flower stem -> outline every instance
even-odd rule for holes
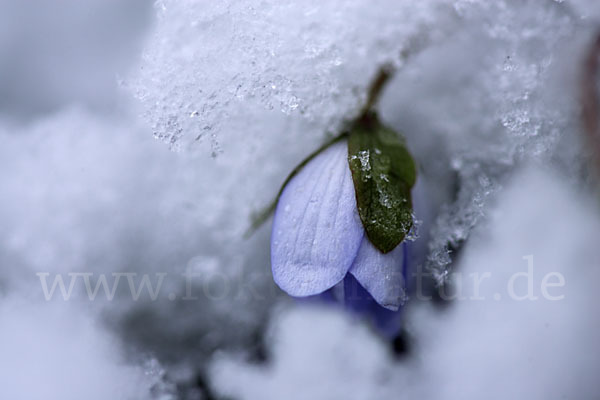
[[[393,75],[394,70],[391,65],[385,65],[380,68],[375,78],[372,82],[369,89],[367,100],[361,111],[361,116],[363,116],[370,112],[375,106],[386,84]]]

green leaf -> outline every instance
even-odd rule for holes
[[[402,242],[413,225],[411,192],[416,180],[416,169],[415,164],[401,136],[381,123],[375,113],[367,113],[354,123],[350,131],[348,142],[348,159],[353,178],[359,214],[367,235],[372,244],[383,253],[389,252]]]

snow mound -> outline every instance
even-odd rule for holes
[[[437,13],[447,14],[446,1],[381,1],[375,6],[367,0],[282,2],[276,1],[224,1],[209,4],[204,2],[162,0],[156,3],[158,18],[156,31],[147,45],[142,67],[133,80],[132,87],[143,104],[156,136],[177,148],[187,148],[197,140],[210,141],[214,155],[220,152],[219,138],[224,135],[243,136],[270,129],[268,119],[255,127],[247,126],[239,133],[228,126],[228,120],[243,118],[237,111],[252,104],[289,114],[300,115],[317,126],[317,135],[322,135],[329,129],[335,129],[343,119],[355,113],[365,96],[364,89],[383,62],[401,63],[401,52],[411,47],[418,36],[425,34],[425,27],[434,31]],[[275,138],[286,132],[272,132]]]
[[[90,316],[86,310],[72,303],[55,304],[51,303],[40,304],[24,302],[13,298],[2,298],[0,305],[0,323],[4,329],[0,333],[0,351],[3,355],[0,361],[0,397],[7,399],[79,399],[104,400],[108,399],[139,400],[151,398],[152,389],[161,385],[161,377],[142,367],[128,364],[124,360],[121,344],[118,339],[110,334]],[[160,400],[171,400],[169,396]]]
[[[216,3],[162,0],[156,3],[157,21],[155,32],[147,43],[141,68],[127,84],[141,102],[143,112],[155,135],[175,149],[203,148],[215,157],[230,152],[237,156],[230,162],[256,172],[262,179],[249,192],[257,205],[268,203],[267,193],[275,193],[284,176],[325,138],[326,133],[335,133],[343,121],[355,115],[364,99],[367,85],[382,64],[389,61],[400,68],[380,104],[384,120],[405,134],[425,175],[432,175],[441,212],[435,225],[428,264],[442,282],[450,272],[451,250],[461,245],[485,213],[487,197],[498,190],[516,166],[526,159],[552,159],[575,177],[582,167],[579,155],[576,86],[579,58],[591,31],[593,15],[597,7],[584,1],[542,2],[505,0],[492,2],[467,0],[410,2],[406,1],[308,1],[291,4],[274,1],[227,1]]]
[[[528,399],[595,398],[600,361],[597,338],[600,333],[600,320],[593,301],[600,276],[596,239],[600,233],[600,218],[589,216],[598,209],[589,198],[574,196],[572,186],[565,184],[561,174],[536,172],[540,165],[522,172],[496,200],[491,219],[485,229],[478,229],[466,248],[461,269],[452,275],[455,289],[453,302],[441,311],[424,298],[410,303],[405,323],[411,337],[409,356],[394,360],[386,347],[361,324],[333,310],[296,307],[274,319],[270,337],[272,360],[268,366],[255,366],[234,355],[222,354],[214,358],[211,375],[219,393],[245,400],[290,398],[295,399],[367,398],[477,400],[484,394],[491,399],[519,398]],[[549,200],[540,205],[537,195]],[[532,261],[530,275],[528,261],[530,256]],[[475,278],[479,284],[475,290]]]

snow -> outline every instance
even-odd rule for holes
[[[82,104],[100,110],[114,109],[118,98],[117,76],[127,74],[132,64],[138,60],[141,49],[141,38],[151,21],[151,4],[144,0],[135,0],[123,2],[119,0],[89,0],[84,3],[76,0],[62,0],[58,3],[39,0],[25,2],[12,0],[0,0],[0,74],[3,78],[0,82],[0,113],[12,120],[27,121],[70,104]]]
[[[250,364],[233,355],[217,354],[213,360],[212,376],[221,394],[242,399],[327,399],[332,398],[363,399],[367,397],[405,399],[504,399],[508,398],[535,399],[594,398],[597,390],[596,378],[600,369],[600,355],[597,348],[600,320],[593,298],[600,273],[597,268],[600,259],[595,249],[600,227],[600,217],[589,218],[598,209],[588,196],[574,197],[570,184],[565,184],[561,173],[539,173],[540,165],[529,167],[518,174],[490,211],[492,218],[477,231],[465,250],[460,270],[452,276],[460,298],[441,310],[429,301],[423,300],[410,303],[406,323],[412,340],[410,354],[400,359],[392,358],[384,343],[369,333],[367,327],[332,310],[298,306],[284,310],[273,320],[270,339],[273,360],[267,367]],[[514,278],[514,297],[509,289],[512,276],[528,272],[528,263],[523,257],[533,256],[533,295],[537,300],[518,300],[528,294],[526,277]],[[565,285],[541,288],[547,274],[562,274]],[[479,290],[475,291],[473,273],[480,282]],[[545,282],[560,283],[559,279],[551,278]],[[550,200],[540,205],[539,197]]]
[[[600,319],[591,300],[600,275],[596,267],[599,261],[595,241],[600,229],[595,200],[587,196],[573,196],[573,186],[565,182],[562,173],[542,172],[544,165],[532,165],[513,180],[491,211],[489,225],[482,227],[465,251],[459,278],[465,290],[465,297],[473,297],[473,279],[468,275],[490,273],[491,277],[481,283],[480,296],[486,300],[458,300],[446,316],[434,312],[431,326],[422,325],[418,331],[423,351],[423,362],[436,368],[431,379],[438,381],[440,393],[450,393],[457,398],[478,398],[483,392],[492,399],[509,398],[555,399],[566,398],[594,398],[596,394],[595,378],[600,370],[600,355],[596,343],[600,327]],[[533,256],[532,293],[538,300],[518,300],[527,294],[527,278],[515,277],[515,297],[510,295],[510,281],[515,274],[528,272],[528,256]],[[564,286],[549,288],[545,296],[542,290],[543,278],[549,274],[561,274],[564,278]],[[560,282],[552,277],[548,282]],[[563,300],[551,300],[563,296]]]
[[[585,163],[592,150],[581,144],[577,97],[579,61],[598,25],[600,7],[596,0],[481,1],[473,0],[378,1],[340,0],[283,2],[271,0],[220,1],[164,0],[156,2],[107,0],[36,2],[0,0],[0,321],[0,398],[206,398],[209,391],[241,399],[298,398],[462,399],[487,398],[593,398],[600,357],[597,340],[600,323],[594,301],[598,279],[596,243],[600,227],[594,183]],[[479,287],[485,301],[456,299],[441,307],[427,301],[411,301],[406,311],[409,352],[396,360],[385,342],[361,322],[330,309],[300,306],[287,300],[271,280],[269,258],[270,221],[249,239],[243,238],[252,214],[270,202],[289,172],[360,109],[370,81],[382,63],[391,61],[398,69],[379,103],[382,120],[405,135],[420,167],[420,182],[427,186],[435,220],[427,269],[439,280],[473,288],[472,273],[492,273]],[[45,300],[38,274],[92,273],[94,278],[122,273],[165,277],[156,301],[145,295],[134,301],[126,284],[111,299],[89,300],[80,279],[70,300]],[[511,275],[527,271],[528,255],[533,255],[535,296],[541,297],[543,276],[556,272],[564,276],[565,287],[549,287],[549,293],[566,295],[562,300],[515,301],[505,296]],[[524,280],[519,279],[515,291],[524,292]],[[185,300],[189,288],[197,298]],[[190,287],[184,273],[194,274]]]
[[[269,303],[276,296],[268,264],[268,248],[255,249],[257,240],[265,241],[265,230],[250,241],[242,239],[247,215],[235,215],[219,202],[234,188],[229,180],[206,176],[206,169],[215,168],[213,159],[169,152],[130,117],[101,118],[82,109],[67,109],[21,129],[18,133],[0,126],[3,145],[1,149],[3,206],[0,212],[3,223],[0,235],[2,246],[0,257],[4,273],[0,279],[1,294],[29,299],[33,305],[46,305],[41,273],[49,290],[57,276],[62,277],[68,289],[74,274],[88,273],[92,288],[105,276],[109,291],[116,287],[114,299],[106,296],[103,287],[91,301],[82,277],[76,278],[72,295],[65,301],[57,288],[50,302],[67,307],[73,302],[83,303],[85,310],[140,352],[159,356],[168,363],[192,364],[197,369],[215,347],[226,348],[252,345]],[[158,273],[165,276],[156,301],[145,289],[137,300],[132,294],[125,276],[117,286],[114,274],[138,274],[132,277],[136,289],[145,274],[156,289]],[[212,172],[226,177],[226,164]],[[244,221],[227,229],[225,225],[228,218],[232,224]],[[229,252],[229,246],[235,246],[241,254]],[[193,298],[185,299],[189,287]],[[257,271],[255,265],[268,267]],[[8,325],[12,314],[6,317]]]
[[[263,180],[283,181],[284,174],[270,174],[272,168],[290,169],[323,139],[326,132],[336,132],[344,121],[355,115],[365,97],[365,89],[378,67],[388,61],[401,68],[380,105],[386,121],[406,134],[419,161],[438,182],[452,182],[452,170],[460,188],[454,200],[442,194],[439,202],[448,204],[439,215],[432,241],[429,265],[441,282],[450,271],[449,247],[459,246],[484,214],[486,198],[500,188],[502,180],[522,160],[532,158],[559,158],[575,174],[581,169],[575,155],[564,150],[565,140],[570,149],[576,148],[577,112],[573,81],[579,57],[591,26],[592,3],[578,2],[459,1],[381,2],[375,7],[365,0],[287,3],[226,1],[212,8],[199,1],[166,1],[157,2],[157,26],[145,49],[142,67],[128,84],[140,100],[154,134],[175,149],[209,152],[214,157],[235,151],[241,164],[257,163],[264,166]],[[262,186],[255,192],[259,203],[267,203]],[[296,151],[281,152],[292,144]]]
[[[319,138],[328,129],[335,129],[344,118],[356,113],[365,97],[365,88],[382,62],[401,63],[400,51],[410,49],[417,37],[432,35],[439,30],[434,23],[438,14],[444,16],[452,11],[445,1],[401,2],[384,0],[375,7],[365,0],[313,2],[241,1],[222,1],[211,6],[201,1],[157,1],[157,27],[145,50],[142,68],[131,84],[144,107],[155,134],[175,148],[189,149],[197,141],[209,142],[213,156],[219,155],[224,136],[268,135],[272,139],[284,134],[267,119],[256,125],[247,124],[236,133],[238,120],[248,120],[242,111],[250,107],[273,109],[294,116],[302,115],[302,129],[286,133],[298,139],[308,134]]]
[[[581,51],[588,37],[589,26],[564,4],[549,2],[530,2],[501,1],[497,2],[464,2],[459,10],[466,26],[448,40],[429,47],[404,68],[390,88],[382,104],[384,116],[405,131],[414,149],[420,153],[423,167],[437,177],[436,182],[456,182],[458,189],[454,199],[447,199],[434,228],[430,265],[441,281],[449,271],[450,259],[445,249],[448,241],[453,248],[459,246],[485,213],[486,199],[502,187],[502,183],[515,167],[524,161],[535,159],[553,159],[575,177],[580,171],[578,135],[576,77]]]
[[[217,354],[211,375],[221,395],[246,399],[273,399],[278,398],[301,399],[312,398],[316,399],[335,398],[361,399],[366,397],[389,398],[392,393],[389,386],[382,391],[380,386],[390,379],[394,373],[391,368],[393,363],[384,343],[372,335],[367,328],[351,320],[347,316],[332,310],[304,306],[288,310],[282,310],[273,322],[274,326],[269,337],[274,358],[267,367],[249,365],[235,357]]]
[[[159,377],[148,374],[142,366],[132,365],[125,361],[121,344],[81,308],[72,303],[64,304],[34,304],[15,297],[1,299],[0,308],[0,324],[3,328],[0,334],[0,397],[6,399],[68,399],[85,398],[94,400],[119,399],[141,399],[148,395],[153,387],[159,383]]]

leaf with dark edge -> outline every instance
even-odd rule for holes
[[[252,223],[248,230],[244,233],[244,237],[247,238],[251,236],[260,226],[265,223],[274,212],[282,192],[291,179],[310,161],[319,154],[333,144],[349,136],[347,132],[342,132],[342,133],[334,137],[325,143],[312,153],[297,166],[292,171],[287,177],[281,187],[277,195],[269,205],[260,211],[252,215]]]
[[[359,215],[368,237],[372,244],[383,253],[388,253],[404,240],[413,225],[411,192],[416,180],[416,167],[402,137],[394,131],[382,124],[375,113],[368,112],[358,119],[351,128],[348,143],[348,159],[353,179]]]

